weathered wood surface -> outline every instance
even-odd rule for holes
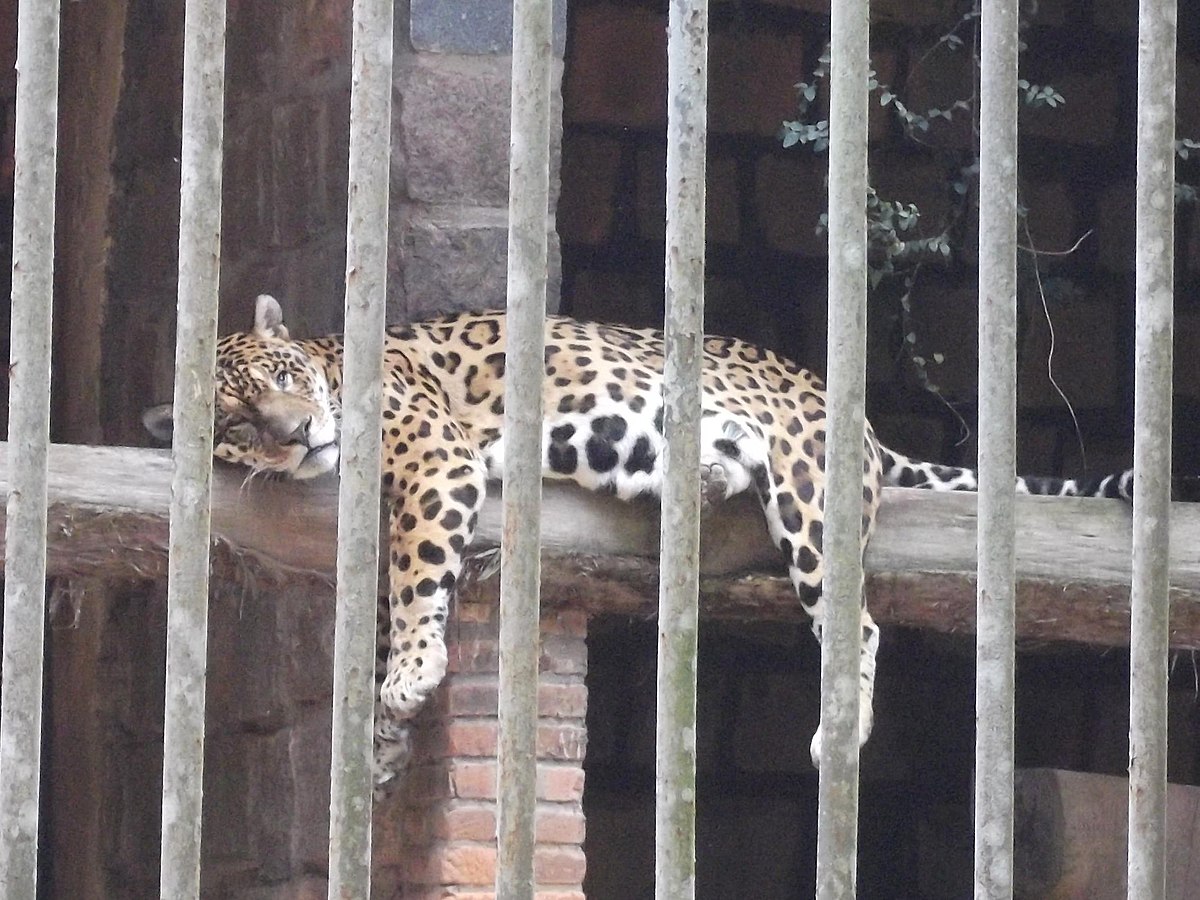
[[[1015,781],[1015,896],[1029,900],[1125,900],[1127,893],[1127,817],[1129,781],[1124,777],[1045,769],[1018,770]],[[1167,795],[1167,897],[1173,900],[1189,900],[1200,895],[1200,787],[1170,784]]]
[[[1019,635],[1028,638],[1120,645],[1127,643],[1130,511],[1121,501],[1021,497],[1018,504]],[[167,451],[54,445],[50,460],[49,572],[54,575],[157,578],[165,574],[170,467]],[[975,496],[888,488],[867,560],[870,603],[879,622],[970,633],[974,622]],[[561,484],[545,485],[543,594],[547,602],[638,616],[653,614],[657,592],[657,512],[653,503],[624,503]],[[218,465],[214,480],[213,532],[215,541],[229,552],[271,570],[334,577],[337,485],[333,478],[301,483],[246,478],[246,470]],[[702,603],[708,616],[803,620],[754,501],[738,498],[711,515],[704,525]],[[1172,572],[1172,645],[1200,649],[1200,504],[1176,504],[1173,509]],[[481,515],[477,544],[496,544],[500,536],[500,503],[491,495]],[[7,489],[7,445],[0,445],[0,483]],[[494,591],[495,578],[476,589]]]

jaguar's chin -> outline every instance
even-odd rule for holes
[[[310,449],[292,472],[291,477],[298,480],[311,479],[335,470],[339,459],[339,446],[335,441]]]

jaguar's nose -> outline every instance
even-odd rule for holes
[[[311,416],[306,416],[298,423],[286,440],[290,442],[308,444],[313,421]]]

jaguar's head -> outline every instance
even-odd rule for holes
[[[311,478],[335,469],[339,455],[339,425],[325,369],[301,344],[290,339],[279,304],[274,298],[263,294],[257,298],[253,331],[229,334],[218,342],[216,364],[214,457],[248,467],[257,472],[277,472],[296,479]],[[146,410],[142,422],[153,435],[165,441],[171,440],[173,417],[170,403]]]

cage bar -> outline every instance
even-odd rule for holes
[[[172,450],[173,467],[170,521],[160,890],[163,897],[184,898],[199,896],[202,795],[214,402],[214,377],[220,257],[225,20],[225,0],[188,0],[185,11],[178,298]]]
[[[0,897],[34,897],[37,892],[37,852],[44,641],[50,376],[52,327],[59,30],[59,2],[22,0],[18,12],[17,78],[13,224],[9,434],[9,467],[11,482],[7,500],[2,682],[0,693],[0,885]]]
[[[1015,643],[1015,521],[1017,120],[1018,3],[1014,0],[985,0],[982,7],[981,32],[979,274],[979,409],[977,579],[975,830],[974,897],[981,900],[1013,897],[1013,822]]]
[[[550,86],[552,50],[551,0],[514,0],[508,246],[504,493],[499,645],[498,838],[496,893],[507,900],[532,900],[536,799],[536,745],[539,642],[542,419],[542,392],[547,271],[547,214],[549,198]]]
[[[1174,156],[1177,9],[1175,0],[1142,0],[1139,11],[1135,271],[1136,297],[1133,558],[1131,594],[1128,896],[1150,900],[1166,896],[1167,689],[1169,645],[1169,572],[1173,330]]]
[[[672,0],[669,7],[666,190],[664,430],[664,478],[661,503],[661,546],[658,639],[656,765],[655,896],[661,900],[685,900],[695,896],[696,741],[699,529],[700,385],[703,333],[707,103],[708,0]]]
[[[818,792],[817,897],[823,900],[854,897],[856,876],[859,753],[860,607],[863,591],[861,543],[863,438],[865,425],[867,118],[869,15],[867,0],[837,0],[832,4],[830,59],[828,415],[824,545],[823,621],[821,653],[821,728],[823,733]]]
[[[390,0],[355,0],[353,11],[352,83],[349,125],[348,204],[344,336],[333,703],[328,898],[369,897],[371,878],[372,795],[372,738],[375,689],[376,603],[378,592],[382,377],[386,305],[391,119],[393,6]]]

